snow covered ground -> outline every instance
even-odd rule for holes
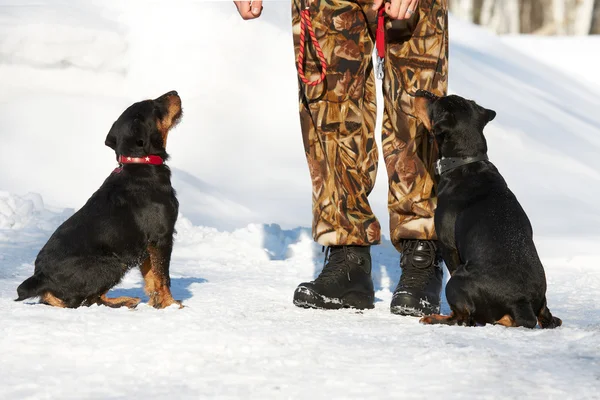
[[[296,87],[287,2],[266,2],[262,21],[241,22],[230,3],[155,0],[149,4],[140,0],[71,2],[67,0],[0,1],[0,260],[0,399],[264,398],[573,398],[600,398],[600,271],[600,205],[600,168],[595,160],[600,150],[600,83],[592,71],[594,38],[537,39],[522,37],[501,38],[451,18],[451,90],[499,112],[487,131],[491,157],[529,214],[547,274],[549,307],[565,326],[552,331],[501,328],[425,327],[415,319],[392,316],[388,310],[392,291],[399,277],[398,255],[388,241],[373,250],[377,304],[375,310],[326,312],[297,309],[290,303],[295,285],[316,275],[323,258],[305,226],[310,226],[310,185],[297,122]],[[182,203],[172,267],[173,292],[187,307],[157,311],[143,304],[134,311],[96,307],[68,310],[12,301],[17,285],[32,272],[34,256],[54,229],[89,197],[114,166],[114,155],[102,144],[112,122],[128,104],[173,89],[181,94],[185,115],[169,141],[175,185]],[[383,226],[387,228],[385,173],[380,167],[379,183],[370,198]],[[133,271],[113,293],[144,297],[139,274]]]

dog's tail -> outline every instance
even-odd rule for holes
[[[562,325],[562,320],[558,318],[553,316],[547,306],[546,298],[544,298],[543,306],[539,314],[538,319],[539,326],[543,329],[551,329],[556,328]]]
[[[46,290],[46,281],[45,276],[41,273],[37,273],[32,276],[24,281],[17,289],[18,298],[14,301],[21,301],[29,298],[41,296]]]

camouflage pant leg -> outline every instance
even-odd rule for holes
[[[437,149],[429,140],[427,132],[421,123],[414,116],[414,93],[419,89],[428,90],[440,96],[445,95],[447,91],[448,49],[447,8],[447,0],[420,0],[418,13],[408,22],[393,21],[386,24],[387,51],[385,61],[384,95],[385,105],[383,127],[383,150],[389,182],[388,206],[390,217],[391,241],[401,251],[401,239],[436,239],[433,220],[436,201],[434,196],[433,164],[437,156]]]
[[[321,245],[370,245],[380,243],[380,225],[369,205],[368,196],[374,186],[377,169],[378,154],[374,135],[376,112],[376,96],[372,60],[376,22],[376,11],[371,10],[372,1],[361,3],[345,0],[313,0],[310,7],[312,23],[328,64],[327,76],[324,82],[315,86],[308,86],[299,80],[300,114],[303,141],[313,186],[313,237]],[[316,79],[320,73],[316,63],[317,58],[312,45],[306,45],[305,74],[310,79]],[[293,0],[293,32],[295,51],[297,59],[300,43],[300,0]]]

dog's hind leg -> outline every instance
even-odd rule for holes
[[[495,324],[502,325],[506,327],[515,327],[517,326],[515,320],[508,314],[506,314],[499,320],[495,322]]]
[[[452,277],[448,282],[446,289],[446,296],[452,311],[449,316],[435,315],[426,316],[420,319],[420,322],[426,324],[464,325],[469,326],[475,326],[476,324],[472,317],[475,310],[475,308],[471,300],[462,288],[464,281],[463,277]]]
[[[114,298],[108,298],[105,293],[97,299],[97,304],[101,304],[113,308],[119,308],[124,306],[132,309],[136,307],[140,303],[141,299],[136,297],[129,297],[125,296]]]
[[[48,281],[43,273],[37,273],[27,279],[17,287],[18,298],[14,301],[21,301],[30,298],[34,297],[41,296],[46,292],[48,288],[46,282]]]
[[[49,292],[46,292],[41,295],[41,302],[48,305],[61,308],[66,308],[67,306],[64,301],[56,297],[56,296]]]
[[[513,311],[514,325],[512,326],[519,327],[534,328],[537,324],[537,318],[530,303],[526,301],[519,301],[515,306],[512,311]]]
[[[529,303],[519,303],[514,310],[515,318],[508,314],[494,323],[508,327],[521,327],[534,328],[538,323],[541,328],[547,328],[549,329],[561,326],[562,322],[559,318],[553,317],[548,308],[544,299],[544,305],[539,315],[536,319],[531,307]]]
[[[156,308],[164,308],[176,303],[182,308],[181,302],[174,299],[171,294],[170,285],[169,269],[171,249],[170,245],[162,249],[150,246],[148,249],[149,256],[144,262],[141,267],[141,272],[144,278],[145,284],[145,291],[150,299],[148,304]]]
[[[547,306],[546,298],[544,298],[543,306],[538,316],[538,322],[539,326],[543,329],[552,329],[558,327],[562,325],[562,320],[559,318],[553,316]]]

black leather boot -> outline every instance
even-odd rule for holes
[[[327,248],[326,263],[322,271],[314,281],[302,283],[298,286],[294,294],[294,302],[296,306],[307,308],[334,309],[346,308],[369,309],[374,307],[374,290],[371,275],[371,259],[369,246],[332,246]]]
[[[402,244],[403,250],[400,263],[402,270],[401,278],[394,292],[390,308],[392,313],[401,315],[414,316],[420,316],[440,313],[440,297],[442,285],[443,273],[441,265],[442,259],[434,241],[420,240],[405,240]]]

